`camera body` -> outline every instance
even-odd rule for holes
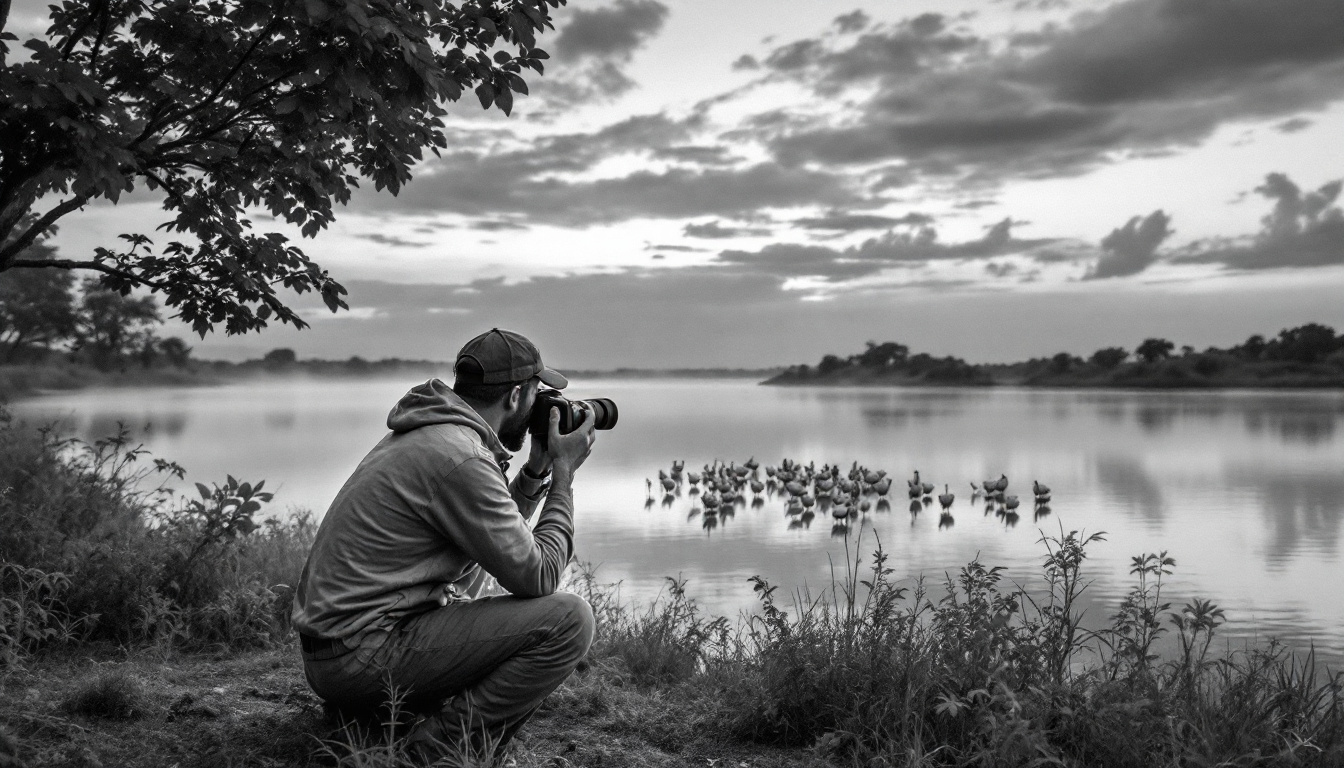
[[[610,430],[616,425],[619,413],[615,402],[606,398],[597,398],[585,400],[568,400],[559,391],[547,389],[538,392],[529,417],[529,432],[534,441],[539,441],[543,449],[547,447],[548,439],[550,412],[552,408],[558,409],[560,417],[558,428],[559,434],[568,434],[583,424],[589,413],[593,415],[595,429]]]

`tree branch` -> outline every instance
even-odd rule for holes
[[[271,33],[280,20],[283,7],[278,7],[270,22],[262,29],[233,67],[207,97],[197,104],[165,119],[164,125],[183,119],[209,105],[216,100],[242,68],[257,48]]]
[[[168,287],[167,283],[147,279],[126,271],[114,268],[100,262],[93,261],[82,262],[69,260],[42,260],[20,259],[12,262],[9,268],[56,268],[69,270],[80,269],[87,269],[100,272],[127,280],[141,286],[162,290]]]
[[[90,198],[86,195],[77,195],[54,207],[16,239],[4,247],[0,249],[0,273],[14,265],[13,256],[30,246],[41,234],[47,230],[60,218],[74,210],[83,206]]]

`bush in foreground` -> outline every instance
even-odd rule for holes
[[[198,499],[174,498],[163,482],[184,475],[183,468],[162,459],[149,460],[143,448],[132,444],[126,431],[88,444],[15,423],[0,409],[0,585],[0,664],[46,646],[92,639],[183,648],[224,647],[237,649],[267,646],[286,634],[289,599],[315,531],[310,516],[302,512],[283,522],[272,519],[258,524],[254,518],[272,495],[255,485],[229,477],[223,485],[197,485]]]

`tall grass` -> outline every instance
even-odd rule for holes
[[[89,638],[152,645],[162,648],[263,647],[285,636],[290,596],[315,531],[309,514],[297,514],[284,521],[255,519],[271,495],[255,485],[228,477],[223,484],[197,485],[200,499],[177,498],[165,488],[166,480],[183,477],[184,469],[169,461],[152,458],[123,431],[90,444],[56,435],[52,430],[16,423],[0,408],[0,614],[0,663],[13,663],[21,654]]]
[[[611,690],[642,691],[662,715],[671,702],[696,716],[695,737],[813,748],[836,764],[871,766],[1344,766],[1344,676],[1275,643],[1220,655],[1209,652],[1224,618],[1220,607],[1199,598],[1174,609],[1162,592],[1176,562],[1165,551],[1132,559],[1133,586],[1102,629],[1084,628],[1080,604],[1088,588],[1087,553],[1104,535],[1062,531],[1041,538],[1043,553],[1036,581],[1022,586],[1006,580],[1003,570],[974,560],[931,589],[922,578],[904,588],[880,544],[864,566],[856,546],[827,590],[794,592],[787,603],[763,577],[752,578],[759,609],[736,622],[704,614],[681,578],[669,578],[663,593],[643,607],[622,602],[618,585],[600,583],[593,568],[578,568],[568,586],[592,604],[598,629],[588,660],[579,668],[596,718]],[[270,495],[261,483],[200,484],[192,500],[165,493],[161,481],[183,471],[171,462],[150,459],[122,433],[88,445],[13,423],[0,412],[0,666],[49,647],[100,638],[150,648],[264,647],[287,637],[290,594],[315,531],[308,516],[256,522]],[[413,762],[410,748],[391,724],[379,731],[325,743],[325,759],[352,766],[397,766]],[[126,686],[114,680],[90,688],[87,707],[125,713]],[[557,701],[581,704],[582,695],[560,691]]]

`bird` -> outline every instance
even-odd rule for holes
[[[871,484],[874,491],[880,496],[886,496],[891,487],[891,480],[887,478],[879,478],[877,482]]]
[[[752,479],[750,482],[750,486],[754,494],[759,495],[765,489],[765,485],[761,481]]]
[[[1038,497],[1045,496],[1049,496],[1052,490],[1047,486],[1040,484],[1039,481],[1033,480],[1033,487],[1034,495]]]
[[[1005,491],[1008,487],[1009,483],[1006,475],[1001,474],[1001,476],[995,483],[995,490],[1000,491]]]
[[[660,481],[664,490],[670,493],[676,488],[676,483],[671,477],[665,477]]]
[[[925,482],[922,485],[923,496],[930,496],[935,489],[935,487],[933,484]]]
[[[1011,512],[1015,514],[1015,511],[1018,507],[1020,503],[1018,497],[1014,495],[1009,495],[1005,497],[1004,506]]]
[[[948,510],[953,504],[955,497],[950,491],[948,484],[945,484],[945,490],[944,494],[939,495],[938,499],[943,510]]]

